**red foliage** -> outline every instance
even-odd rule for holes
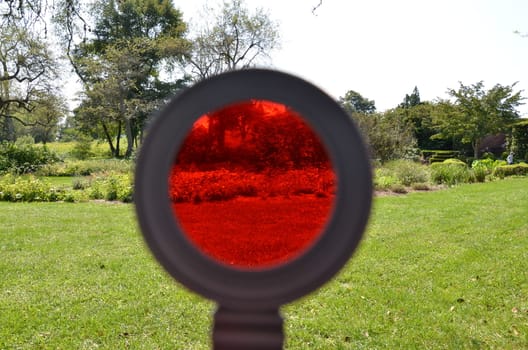
[[[299,168],[307,166],[328,166],[328,157],[325,150],[318,137],[304,121],[299,114],[284,105],[268,101],[252,100],[227,106],[217,111],[212,112],[199,118],[183,144],[176,160],[177,164],[183,167],[193,166],[203,170],[209,170],[211,165],[228,162],[232,165],[241,165],[249,169],[258,170],[271,167],[278,168]]]
[[[290,261],[308,248],[319,235],[331,209],[335,187],[335,175],[329,163],[327,153],[316,135],[297,113],[283,105],[267,101],[252,100],[228,106],[198,119],[179,151],[169,181],[169,195],[173,203],[175,217],[190,240],[205,254],[225,264],[241,268],[264,268]]]

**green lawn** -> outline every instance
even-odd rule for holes
[[[367,235],[355,256],[336,278],[316,293],[283,308],[288,349],[527,349],[528,343],[528,178],[514,178],[490,183],[466,185],[436,192],[377,198]],[[0,349],[206,349],[210,346],[209,337],[213,305],[176,284],[159,268],[142,242],[131,205],[95,203],[10,203],[0,202]]]

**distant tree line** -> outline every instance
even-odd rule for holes
[[[458,89],[449,89],[448,94],[452,99],[441,99],[434,101],[422,101],[417,86],[411,94],[407,94],[397,107],[381,113],[376,112],[375,102],[354,91],[349,91],[338,101],[356,122],[369,144],[372,157],[383,162],[393,159],[411,157],[418,157],[418,149],[457,150],[477,160],[482,152],[482,143],[485,137],[503,132],[510,138],[509,147],[511,151],[520,148],[523,153],[523,138],[519,136],[524,129],[520,126],[515,127],[516,123],[521,120],[517,108],[524,102],[520,91],[515,91],[515,84],[505,86],[498,84],[486,91],[483,81],[470,85],[460,84]]]
[[[280,104],[267,101],[252,100],[231,105],[204,116],[197,122],[187,137],[179,152],[176,162],[179,167],[206,170],[223,166],[228,168],[241,167],[248,170],[259,171],[266,169],[298,169],[308,167],[329,168],[329,159],[324,147],[318,137],[296,112]]]
[[[199,23],[185,23],[181,11],[169,0],[54,0],[0,0],[0,140],[13,141],[23,135],[30,135],[38,142],[49,142],[57,138],[77,140],[87,137],[106,141],[112,156],[129,158],[141,144],[150,116],[178,91],[200,80],[227,70],[242,69],[267,62],[270,52],[280,46],[279,27],[263,9],[249,10],[242,0],[225,0],[218,7],[205,7]],[[455,149],[479,158],[486,135],[507,133],[509,150],[524,152],[523,127],[512,128],[519,120],[518,107],[524,99],[514,85],[496,85],[486,90],[483,81],[448,90],[449,99],[422,101],[417,87],[395,108],[380,113],[376,109],[375,102],[351,90],[338,100],[356,122],[369,142],[372,157],[384,161],[396,158],[416,157],[419,149]],[[70,114],[61,91],[66,64],[81,83],[78,107]],[[213,117],[210,132],[230,127],[231,118],[221,122]],[[216,137],[212,152],[222,153],[222,132],[210,137]],[[322,4],[314,4],[315,9]]]
[[[250,11],[241,0],[226,1],[217,7],[204,9],[203,22],[190,24],[184,22],[181,11],[176,8],[171,0],[97,0],[93,1],[61,0],[51,2],[43,0],[0,1],[0,132],[0,140],[14,140],[20,135],[29,133],[37,140],[45,142],[53,140],[58,134],[63,137],[76,139],[79,132],[107,142],[112,155],[129,157],[140,144],[149,116],[179,90],[199,80],[226,70],[244,68],[265,60],[270,51],[279,46],[278,26],[262,8]],[[79,106],[69,115],[60,91],[59,77],[65,73],[58,68],[65,63],[58,57],[65,57],[82,87]],[[119,142],[122,138],[127,140],[124,153]],[[59,52],[49,49],[58,43]]]

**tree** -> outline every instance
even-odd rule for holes
[[[448,94],[454,98],[454,102],[446,101],[440,101],[434,115],[435,124],[439,131],[435,136],[441,138],[458,138],[464,143],[470,143],[474,153],[474,157],[478,158],[481,141],[485,136],[499,133],[507,130],[508,126],[520,117],[516,108],[521,105],[523,98],[520,91],[514,92],[515,83],[509,86],[496,85],[486,92],[483,81],[467,86],[460,83],[459,89],[449,89]]]
[[[399,106],[399,107],[404,108],[411,108],[419,105],[422,103],[421,101],[419,92],[417,87],[415,86],[412,93],[410,95],[408,94],[407,93],[403,101]]]
[[[63,96],[59,92],[53,91],[44,92],[39,96],[35,103],[35,107],[31,112],[21,116],[20,118],[26,121],[22,128],[21,134],[28,134],[37,142],[47,143],[48,142],[54,141],[57,136],[58,128],[60,121],[64,120],[68,113],[68,107]]]
[[[50,51],[45,32],[46,27],[42,20],[43,12],[40,2],[34,1],[32,9],[25,9],[23,1],[9,1],[0,3],[0,56],[0,123],[2,127],[0,131],[0,139],[12,140],[16,137],[14,120],[16,120],[25,125],[31,125],[31,122],[21,117],[29,115],[39,104],[38,100],[48,91],[54,91],[54,81],[57,77],[57,62]]]
[[[375,102],[374,100],[370,100],[364,97],[360,94],[350,89],[344,96],[339,98],[339,102],[344,109],[349,113],[359,113],[372,114],[376,112]]]
[[[123,130],[128,142],[125,157],[129,157],[139,144],[147,116],[167,100],[169,95],[182,86],[181,79],[173,83],[161,80],[163,70],[170,70],[173,63],[181,59],[189,43],[183,38],[186,28],[180,13],[169,0],[149,0],[141,1],[131,0],[115,1],[97,1],[94,6],[95,20],[92,37],[76,45],[73,51],[72,60],[76,71],[84,85],[84,102],[78,112],[78,116],[85,126],[97,124],[103,132],[114,155],[119,156],[119,143],[114,147],[112,140],[114,135],[120,136]],[[117,129],[114,133],[110,132],[111,127]]]
[[[509,139],[509,150],[514,153],[514,158],[522,160],[528,161],[528,120],[524,119],[523,120],[516,122],[512,127],[511,135]]]
[[[413,134],[412,126],[402,120],[395,110],[390,110],[383,113],[375,113],[371,114],[359,113],[352,114],[352,117],[357,124],[363,135],[366,139],[370,152],[372,158],[384,162],[395,159],[405,158],[415,151],[416,145],[416,141]]]
[[[199,81],[223,72],[238,69],[243,69],[253,66],[267,58],[272,50],[279,47],[279,38],[278,25],[270,19],[269,15],[261,8],[257,8],[252,14],[245,6],[243,0],[233,0],[229,2],[225,0],[219,8],[204,7],[204,21],[195,34],[190,40],[192,45],[184,63],[184,70],[189,73],[194,81]],[[211,127],[208,132],[215,134],[216,144],[219,153],[223,153],[225,133],[232,123],[234,117],[229,117],[230,113],[212,113],[210,117]],[[243,124],[247,117],[240,117],[239,121]],[[245,125],[239,125],[243,129]]]
[[[230,70],[248,68],[260,62],[269,55],[272,50],[279,47],[279,37],[278,26],[263,9],[259,8],[252,13],[246,8],[243,0],[231,0],[231,2],[225,1],[219,9],[211,8],[205,8],[204,22],[197,32],[195,36],[191,37],[192,47],[186,61],[185,69],[190,73],[196,81]]]

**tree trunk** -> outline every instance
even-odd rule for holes
[[[472,142],[472,145],[474,153],[474,158],[477,159],[479,158],[479,154],[480,140],[474,140],[476,141]]]
[[[125,158],[129,158],[132,154],[134,144],[134,140],[132,126],[132,120],[126,117],[125,122],[125,132],[127,140],[127,149],[125,153]]]
[[[116,144],[116,152],[115,157],[120,157],[120,144],[121,136],[122,126],[122,122],[120,121],[119,120],[118,125],[117,139]]]
[[[116,151],[113,144],[112,138],[105,123],[103,122],[102,121],[102,125],[105,136],[110,148],[111,153],[114,157],[116,155],[115,151]]]

